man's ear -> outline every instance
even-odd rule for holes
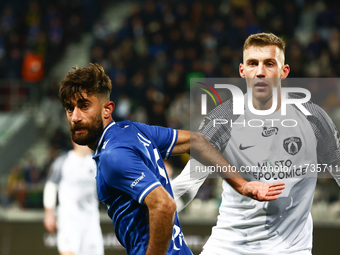
[[[245,78],[244,69],[243,63],[240,63],[239,68],[239,73],[241,77],[241,78]]]
[[[281,79],[285,79],[288,75],[290,71],[290,68],[288,64],[285,64],[282,68],[281,76],[280,77]]]
[[[106,119],[110,118],[113,111],[115,107],[115,106],[114,102],[110,101],[111,102],[108,102],[104,104],[104,108],[103,111],[104,111],[103,115],[104,119]]]

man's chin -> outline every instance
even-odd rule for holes
[[[86,145],[90,144],[92,141],[89,140],[91,139],[87,139],[89,138],[83,135],[79,135],[72,133],[71,136],[72,139],[76,144],[85,146]]]
[[[267,92],[255,92],[257,93],[253,93],[253,97],[258,100],[260,101],[265,100],[266,100],[272,96]]]

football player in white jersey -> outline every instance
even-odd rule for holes
[[[98,205],[99,205],[96,188],[96,182],[95,178],[96,172],[96,165],[92,157],[91,150],[86,146],[81,146],[73,143],[74,149],[56,159],[51,168],[51,172],[45,186],[43,200],[45,211],[44,226],[51,234],[57,232],[57,244],[60,255],[104,255],[104,250],[103,239],[100,224]],[[57,192],[58,194],[59,204],[58,208],[57,221],[54,212],[56,205]]]
[[[240,76],[246,79],[248,93],[252,88],[252,95],[253,107],[258,110],[267,110],[272,107],[273,97],[273,88],[277,88],[278,102],[276,111],[270,115],[262,116],[252,114],[246,103],[244,115],[233,115],[233,103],[231,99],[218,106],[207,115],[201,125],[199,130],[223,155],[229,162],[239,170],[246,169],[250,166],[258,166],[257,170],[241,173],[245,179],[261,181],[269,183],[277,181],[285,182],[286,188],[276,201],[264,202],[255,201],[236,193],[224,179],[223,185],[222,201],[216,226],[213,227],[211,236],[205,245],[201,255],[244,255],[255,254],[259,255],[280,254],[310,255],[312,248],[312,236],[313,224],[310,212],[317,178],[316,174],[307,170],[305,165],[317,167],[323,164],[333,166],[340,164],[339,136],[336,128],[326,113],[318,106],[310,102],[302,104],[312,115],[305,115],[296,105],[288,105],[286,117],[281,115],[281,79],[285,79],[288,75],[290,70],[288,65],[284,63],[284,54],[285,44],[283,40],[270,33],[258,33],[248,37],[243,47],[243,62],[239,67]],[[191,176],[200,165],[195,159],[190,159],[189,163],[178,177],[172,183],[174,194],[176,201],[184,200],[187,205],[193,198],[209,173]],[[254,118],[262,120],[265,125],[257,127],[245,125],[213,125],[215,119],[226,119],[231,120],[235,123],[245,123]],[[276,125],[288,116],[298,124],[294,128]],[[339,185],[339,176],[331,172]],[[264,172],[265,168],[279,171]],[[294,94],[289,94],[289,98],[295,98]],[[270,119],[277,119],[275,125]]]

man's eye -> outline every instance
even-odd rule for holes
[[[82,108],[83,107],[85,109],[86,109],[90,106],[87,104],[83,104]]]
[[[68,113],[69,112],[73,111],[74,107],[71,105],[65,105],[65,109]]]

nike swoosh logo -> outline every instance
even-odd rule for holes
[[[242,144],[240,144],[239,149],[241,150],[245,150],[249,148],[253,147],[256,145],[247,146],[243,147]]]

